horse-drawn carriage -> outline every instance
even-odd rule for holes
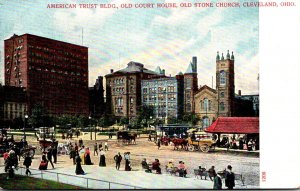
[[[191,151],[197,151],[208,152],[210,149],[211,148],[215,146],[216,142],[217,141],[214,141],[210,135],[204,132],[194,132],[193,135],[188,138],[188,150]]]
[[[137,133],[134,133],[126,131],[118,131],[117,134],[117,138],[118,142],[123,141],[121,142],[129,144],[131,143],[136,144],[136,141]]]
[[[40,127],[37,132],[36,135],[39,142],[39,144],[41,151],[45,151],[45,152],[51,147],[49,146],[55,147],[53,146],[57,147],[58,145],[58,141],[55,141],[55,134],[54,127]]]

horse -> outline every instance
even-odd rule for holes
[[[177,138],[173,138],[171,141],[174,145],[174,151],[176,147],[176,150],[179,150],[179,146],[181,146],[181,149],[187,150],[188,148],[188,141],[184,139]]]

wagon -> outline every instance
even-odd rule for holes
[[[192,139],[192,137],[189,137],[188,140],[188,150],[191,151],[197,151],[208,152],[211,148],[215,146],[216,142],[217,141],[214,141],[210,135],[204,132],[197,132],[196,131],[195,136],[199,138]]]

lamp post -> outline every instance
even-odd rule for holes
[[[89,117],[90,132],[90,140],[92,140],[92,134],[91,121],[92,117],[90,116]]]
[[[24,117],[24,121],[23,134],[23,149],[25,146],[26,137],[25,130],[26,126],[26,122],[28,118],[28,116],[26,113]]]

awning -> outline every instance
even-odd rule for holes
[[[217,133],[236,134],[252,134],[259,133],[259,118],[257,117],[219,117],[216,121],[205,130],[205,132],[213,133]]]

